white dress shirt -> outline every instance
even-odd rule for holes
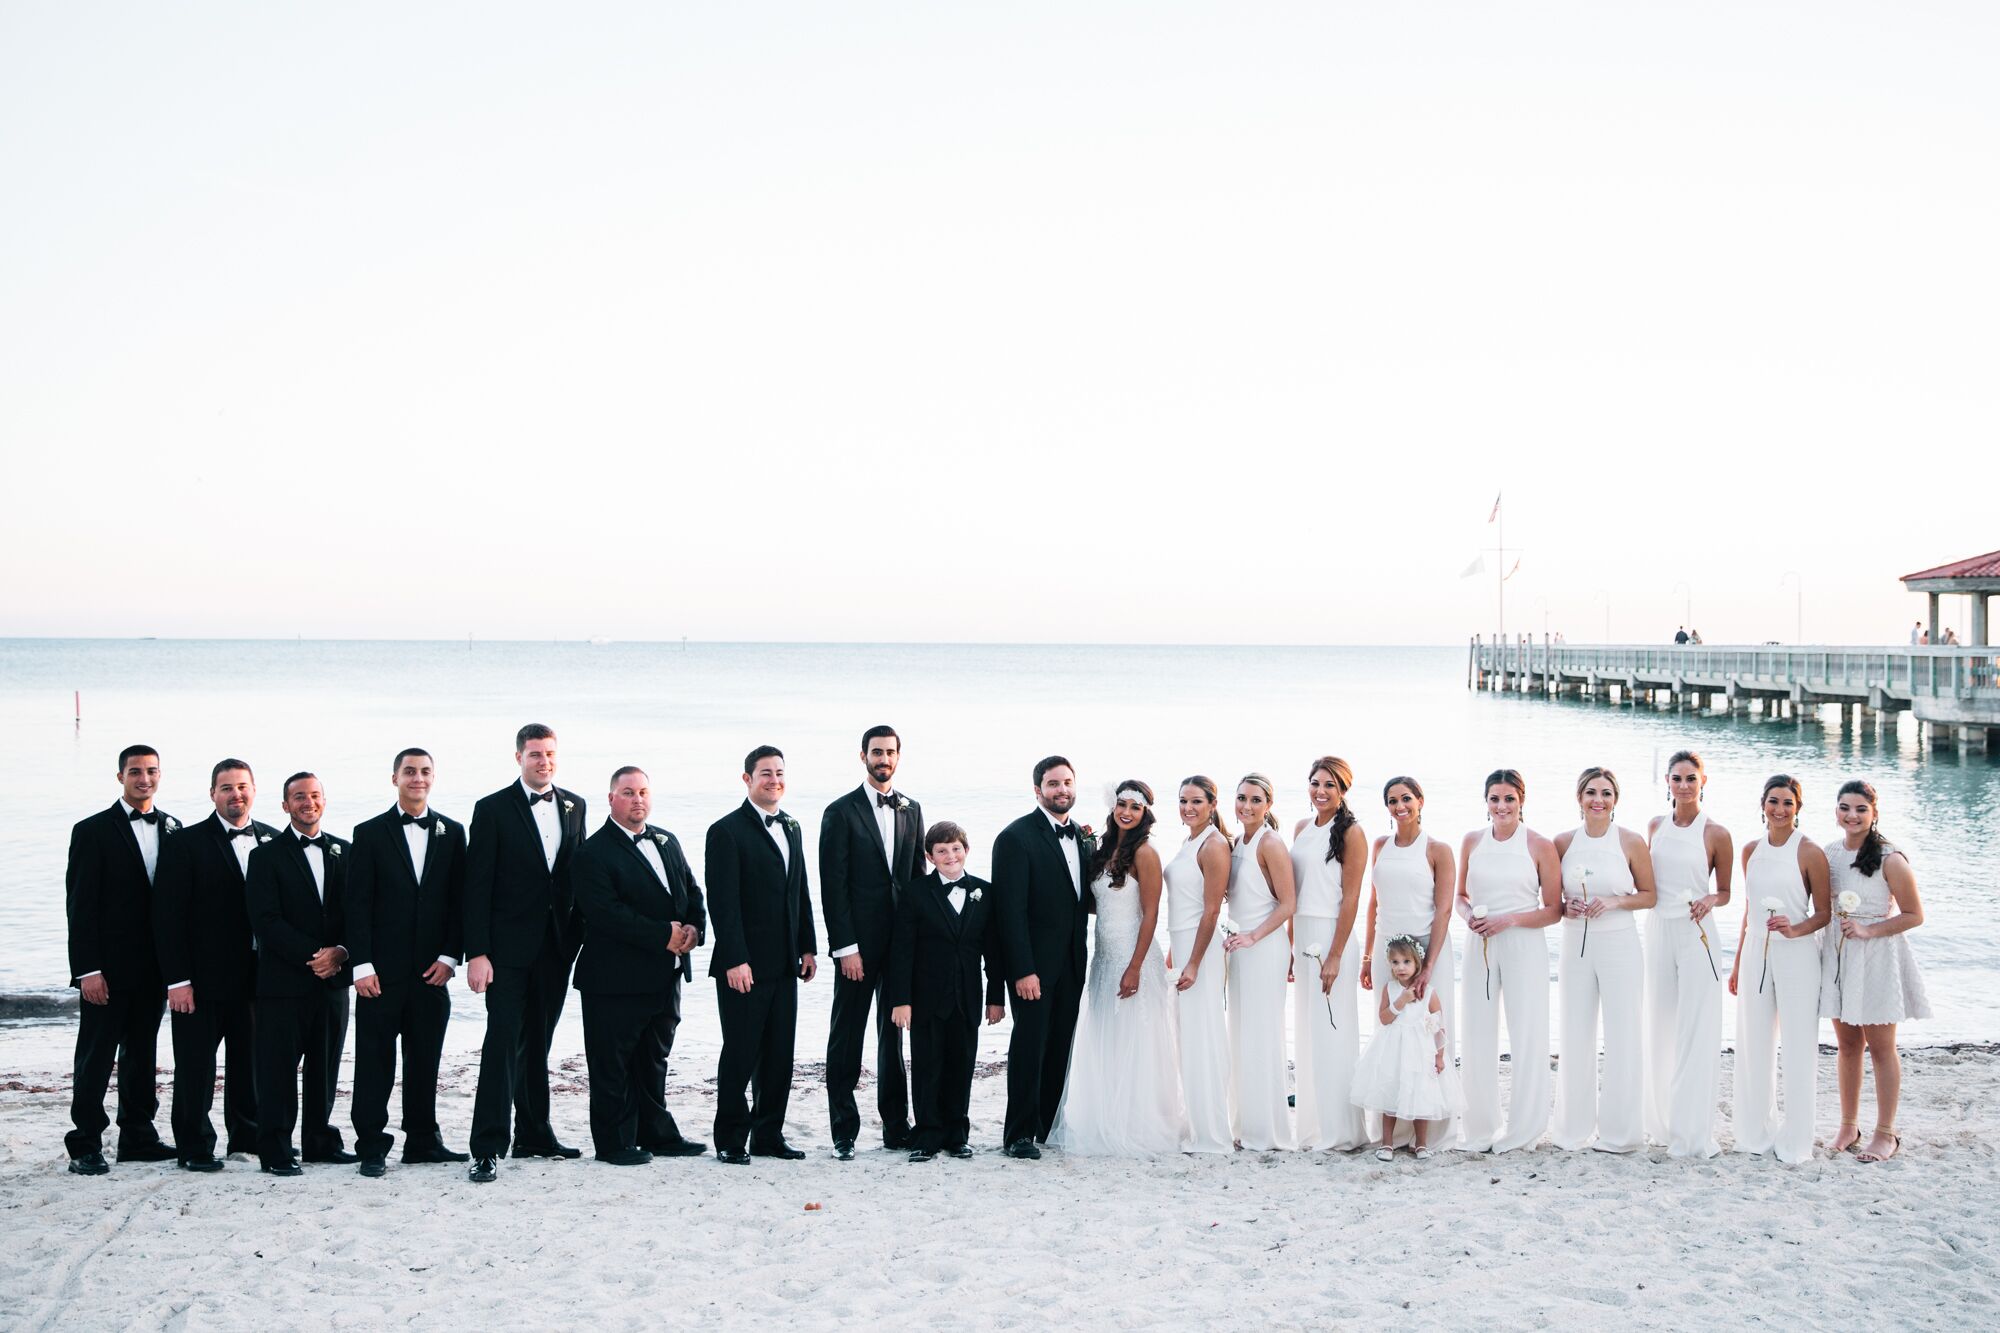
[[[320,846],[303,846],[304,855],[312,874],[321,903],[324,904],[325,882],[325,854]],[[291,831],[293,836],[304,840],[294,825]]]
[[[789,840],[784,822],[781,818],[777,823],[765,823],[765,830],[775,843],[788,872],[790,861]],[[756,816],[761,822],[779,811],[765,811],[753,801],[752,806]]]
[[[1069,826],[1075,830],[1077,837],[1062,837],[1060,831],[1065,825],[1065,821],[1058,821],[1044,809],[1045,817],[1049,818],[1052,828],[1058,829],[1058,842],[1071,876],[1074,890],[1080,899],[1083,888],[1081,877],[1080,846],[1081,830],[1071,822]]]
[[[628,830],[622,830],[634,839],[635,846],[653,871],[663,888],[669,887],[663,861],[657,843],[650,833],[644,830],[637,834],[633,834]]]
[[[534,801],[530,803],[531,814],[541,835],[547,868],[552,872],[562,841],[561,819],[557,808],[558,800]],[[539,795],[522,779],[521,786],[524,792],[531,797]],[[553,785],[546,790],[554,790]]]
[[[967,892],[963,886],[963,876],[960,879],[944,883],[950,904],[955,914],[961,913],[967,899]]]
[[[414,821],[401,826],[409,852],[415,877],[420,884],[427,861],[428,845],[432,837],[438,836],[437,830],[443,825],[437,820],[430,831]],[[372,962],[356,963],[353,969],[353,978],[357,981],[376,975],[376,969]],[[439,954],[436,961],[456,971],[458,959]],[[426,809],[416,813],[421,818],[431,813]],[[403,813],[399,804],[397,813]]]

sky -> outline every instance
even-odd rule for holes
[[[1505,630],[1659,641],[1688,618],[1709,642],[1902,642],[1923,604],[1896,576],[1999,547],[2000,8],[1984,3],[1134,3],[63,4],[0,0],[0,471],[11,529],[0,549],[0,635],[1452,644],[1497,627],[1495,567],[1507,567]]]

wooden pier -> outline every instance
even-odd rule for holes
[[[2000,747],[2000,676],[1993,646],[1884,646],[1573,645],[1523,637],[1495,642],[1476,635],[1469,644],[1468,687],[1550,698],[1569,696],[1671,708],[1807,718],[1823,705],[1838,706],[1843,723],[1854,720],[1892,729],[1903,711],[1927,729],[1932,749],[1959,747],[1981,752]]]

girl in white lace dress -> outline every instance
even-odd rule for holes
[[[1427,1000],[1417,999],[1413,984],[1422,964],[1424,944],[1406,934],[1391,940],[1386,947],[1390,976],[1380,988],[1379,1017],[1381,1027],[1359,1059],[1351,1095],[1355,1104],[1381,1114],[1382,1133],[1377,1160],[1392,1161],[1398,1119],[1414,1121],[1413,1146],[1419,1160],[1433,1156],[1426,1137],[1432,1121],[1447,1121],[1464,1110],[1464,1096],[1457,1069],[1450,1060],[1440,992],[1433,987]]]

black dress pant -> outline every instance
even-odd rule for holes
[[[257,1151],[257,1106],[254,1079],[254,1003],[248,995],[222,1000],[203,994],[197,986],[194,1012],[170,1014],[171,1038],[175,1064],[171,1121],[176,1145],[182,1161],[214,1156],[217,1139],[211,1120],[219,1045],[225,1049],[223,1109],[227,1151]]]
[[[935,1017],[914,1014],[911,1032],[912,1077],[916,1120],[913,1146],[933,1152],[965,1145],[970,1137],[969,1101],[976,1060],[979,1028],[977,1016],[969,1020],[963,1014]]]
[[[165,986],[154,977],[134,980],[106,977],[110,997],[105,1005],[81,1002],[73,1071],[72,1121],[75,1127],[64,1138],[71,1159],[102,1151],[102,1134],[111,1122],[105,1113],[104,1102],[116,1064],[118,1147],[120,1154],[148,1149],[160,1141],[154,1122],[159,1107],[155,1082],[158,1030],[165,1007]]]
[[[364,1158],[385,1158],[394,1140],[386,1131],[391,1091],[395,1078],[399,1038],[403,1057],[402,1122],[405,1152],[431,1145],[441,1138],[436,1116],[436,1098],[441,1049],[451,1010],[448,988],[415,980],[383,986],[379,997],[357,997],[354,1006],[355,1070],[352,1112],[356,1152]]]
[[[880,1002],[881,968],[869,966],[862,981],[852,981],[839,972],[839,960],[834,960],[834,985],[826,1060],[826,1079],[831,1135],[835,1142],[856,1140],[862,1124],[855,1096],[872,1005],[875,1020],[877,1077],[876,1098],[885,1146],[896,1147],[908,1143],[911,1132],[909,1098],[903,1055],[902,1031],[890,1021],[890,1006]]]
[[[550,930],[533,964],[524,968],[494,964],[494,976],[485,993],[487,1018],[469,1149],[473,1157],[504,1156],[511,1145],[544,1148],[557,1141],[551,1122],[548,1068],[550,1050],[568,991],[570,971],[577,952],[558,943]]]
[[[255,1002],[255,1036],[259,1158],[266,1164],[281,1164],[289,1159],[293,1129],[301,1126],[300,1149],[308,1160],[343,1149],[343,1137],[331,1121],[341,1055],[345,1045],[349,1019],[347,987],[318,987],[303,996],[259,996]]]
[[[723,1040],[717,1070],[717,1109],[713,1132],[717,1149],[739,1151],[772,1147],[781,1142],[792,1080],[797,1012],[798,978],[777,965],[769,970],[778,977],[775,981],[758,980],[747,994],[734,991],[723,976],[716,978],[719,1017]],[[745,1085],[752,1097],[746,1104]]]
[[[1082,994],[1082,970],[1069,966],[1053,981],[1043,978],[1041,999],[1025,1001],[1010,989],[1013,1023],[1008,1056],[1008,1090],[1003,1141],[1010,1144],[1024,1138],[1045,1142],[1055,1119],[1064,1088]]]
[[[664,1101],[666,1069],[679,1019],[679,980],[668,994],[582,994],[585,1047],[590,1079],[589,1108],[593,1146],[598,1155],[637,1147],[662,1148],[683,1142],[683,1136]]]

